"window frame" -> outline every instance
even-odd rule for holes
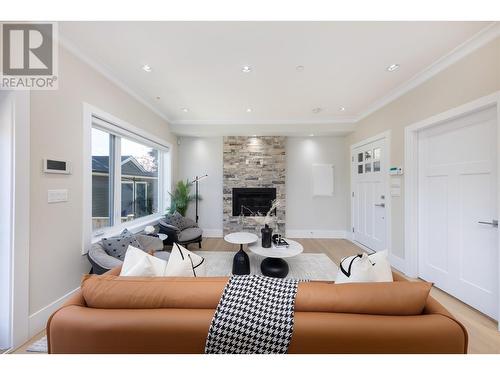
[[[92,245],[103,238],[119,234],[124,228],[136,233],[141,231],[148,225],[153,225],[159,222],[170,203],[170,198],[167,192],[172,186],[172,173],[173,169],[171,152],[173,148],[172,144],[89,104],[83,102],[83,136],[84,140],[83,171],[83,221],[82,254],[86,254]],[[144,217],[121,223],[121,168],[115,166],[121,166],[121,141],[122,137],[159,150],[158,207],[158,212]],[[92,228],[92,128],[99,129],[115,136],[114,149],[109,151],[114,160],[113,177],[113,191],[111,195],[114,203],[112,213],[114,225],[95,232]]]

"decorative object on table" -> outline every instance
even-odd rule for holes
[[[243,245],[247,245],[258,241],[258,237],[253,233],[241,232],[237,232],[226,235],[224,238],[225,241],[234,244],[240,244],[240,250],[234,255],[233,262],[232,273],[235,275],[246,275],[250,273],[250,264],[249,257],[243,249]]]
[[[154,234],[155,230],[154,226],[149,225],[151,226],[146,226],[144,229],[144,233],[148,235]]]
[[[275,247],[289,247],[289,243],[283,238],[281,234],[276,234],[272,236],[272,242]]]
[[[262,226],[268,225],[272,224],[276,217],[276,210],[279,206],[279,202],[276,199],[271,202],[271,206],[266,215],[264,215],[258,211],[259,212],[254,212],[249,208],[241,204],[241,210],[238,222],[242,225],[244,216],[244,210],[252,214],[251,218],[258,224]]]
[[[271,277],[283,278],[286,277],[289,271],[289,265],[283,258],[293,257],[303,252],[303,246],[298,242],[291,240],[286,240],[280,237],[284,241],[289,245],[286,247],[278,247],[273,244],[271,248],[264,248],[257,243],[248,246],[249,250],[258,255],[266,257],[261,263],[261,271],[263,275]]]
[[[270,228],[268,224],[265,224],[264,228],[261,229],[262,237],[261,244],[262,242],[262,247],[266,248],[270,248],[272,245],[272,232],[273,232],[272,228]]]
[[[191,183],[191,184],[195,183],[195,220],[197,224],[199,219],[198,214],[198,201],[202,199],[201,198],[199,195],[199,190],[198,185],[199,181],[209,176],[206,174],[202,176],[196,176]]]
[[[170,214],[174,214],[177,210],[182,216],[185,216],[188,207],[190,202],[196,199],[195,195],[192,195],[190,192],[192,185],[188,180],[184,181],[181,180],[177,182],[175,189],[173,193],[169,192],[171,197],[171,201],[169,211]],[[198,199],[202,199],[199,196]]]
[[[156,233],[156,231],[154,227],[153,226],[149,226],[144,229],[144,232],[147,236],[159,238],[161,241],[165,241],[168,237],[168,235],[161,233]],[[152,231],[151,229],[152,227]]]
[[[164,276],[181,277],[202,277],[206,276],[206,270],[205,266],[206,264],[204,258],[190,251],[176,243],[174,243],[168,263],[166,267]]]

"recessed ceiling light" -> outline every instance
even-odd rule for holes
[[[313,108],[312,111],[314,113],[318,113],[322,111],[323,109],[319,107],[315,108]]]
[[[252,68],[249,66],[243,66],[241,70],[243,71],[241,72],[247,73],[251,72]]]
[[[247,108],[246,111],[248,113],[252,112],[252,108]]]
[[[312,134],[309,134],[310,137],[314,137],[314,134],[310,133]]]
[[[345,112],[346,108],[342,106],[340,108],[339,106],[339,111],[343,112],[344,110]]]
[[[297,67],[296,65],[296,70],[299,71],[299,72],[304,70],[304,66],[300,65],[298,65]]]
[[[399,64],[393,64],[389,66],[385,69],[389,72],[392,72],[397,70],[401,67],[400,66]]]
[[[182,108],[182,111],[186,113],[190,111],[189,110],[188,108]]]
[[[152,71],[152,70],[151,66],[150,66],[146,64],[142,66],[142,68],[145,72],[149,72],[148,73]]]

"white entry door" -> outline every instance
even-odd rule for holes
[[[419,277],[432,282],[438,287],[493,318],[497,318],[498,274],[497,173],[497,141],[496,108],[492,108],[454,119],[419,133],[419,239],[418,243]]]
[[[385,138],[378,140],[353,149],[351,157],[352,165],[352,179],[353,183],[352,192],[353,234],[354,240],[375,251],[383,250],[387,248],[387,221],[386,217],[387,207],[387,200],[386,181],[388,170],[387,163]]]

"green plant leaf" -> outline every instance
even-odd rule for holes
[[[185,216],[187,210],[190,202],[195,199],[195,195],[191,194],[190,193],[192,185],[188,180],[184,181],[181,180],[177,182],[174,192],[168,192],[171,198],[171,202],[170,207],[168,213],[172,214],[176,211],[180,213],[183,216]]]

